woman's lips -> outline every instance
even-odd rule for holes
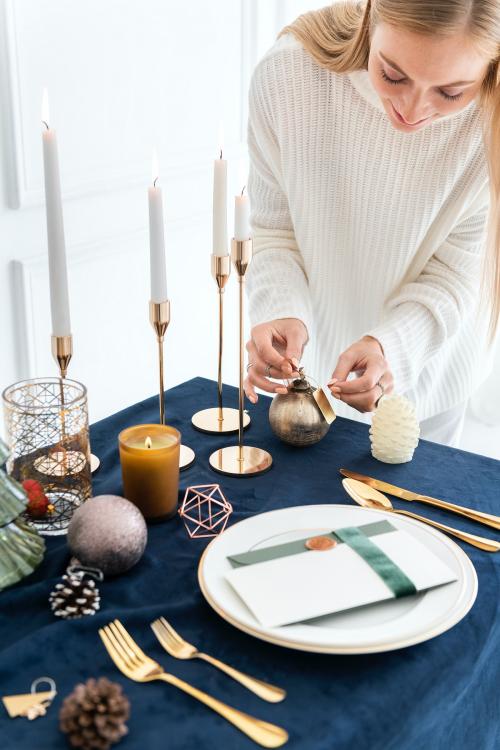
[[[429,119],[429,117],[424,118],[418,121],[413,123],[409,122],[399,113],[391,102],[391,106],[393,110],[394,114],[398,120],[398,121],[407,126],[411,127],[415,127],[419,125]]]

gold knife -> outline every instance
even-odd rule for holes
[[[500,529],[500,517],[458,505],[429,496],[417,493],[395,486],[384,481],[380,480],[341,468],[339,471],[343,476],[358,480],[376,489],[407,501],[417,501],[456,513],[482,524],[495,529]]]

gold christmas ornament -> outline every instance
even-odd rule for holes
[[[371,443],[371,450],[373,457],[385,463],[397,464],[409,462],[412,458],[419,441],[420,429],[415,407],[408,399],[400,395],[382,397],[372,419],[372,424],[369,431]]]
[[[285,443],[299,447],[312,445],[320,441],[327,433],[331,423],[335,418],[335,414],[328,400],[320,388],[314,388],[305,376],[303,369],[299,369],[300,378],[296,379],[288,388],[288,394],[279,394],[273,398],[269,411],[269,419],[272,430]]]

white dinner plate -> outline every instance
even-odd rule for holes
[[[346,505],[312,505],[287,508],[255,515],[231,526],[209,544],[200,559],[198,577],[201,590],[207,601],[220,616],[244,632],[271,643],[295,649],[314,652],[348,654],[381,652],[405,647],[427,640],[444,632],[460,621],[472,607],[477,593],[477,576],[472,563],[460,547],[442,533],[417,521],[387,512]],[[268,628],[261,625],[225,579],[225,574],[232,569],[227,556],[323,533],[346,526],[359,526],[382,518],[413,535],[453,570],[457,577],[455,582],[414,595],[282,627]]]

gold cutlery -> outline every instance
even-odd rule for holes
[[[401,488],[380,480],[341,468],[340,472],[343,476],[360,481],[373,488],[407,501],[416,501],[431,505],[439,508],[453,512],[495,529],[500,529],[500,517],[473,509],[461,506],[429,496],[417,493]]]
[[[343,485],[348,493],[358,504],[368,508],[388,511],[415,519],[443,531],[485,551],[496,552],[500,550],[500,543],[489,539],[470,534],[407,511],[394,509],[388,498],[376,489],[364,483],[354,479],[348,478],[342,480]]]
[[[151,624],[152,629],[161,644],[172,657],[180,659],[188,659],[199,658],[209,663],[228,675],[264,700],[275,703],[283,700],[286,696],[286,691],[282,689],[247,675],[215,658],[201,652],[194,646],[185,641],[175,630],[165,618],[161,617]]]
[[[120,671],[130,679],[139,682],[146,682],[160,680],[169,683],[195,698],[219,714],[258,744],[267,748],[276,748],[282,746],[288,739],[288,735],[285,730],[277,726],[253,717],[227,705],[170,673],[165,672],[161,666],[143,652],[129,634],[119,620],[115,620],[99,630],[99,634],[110,657]]]

